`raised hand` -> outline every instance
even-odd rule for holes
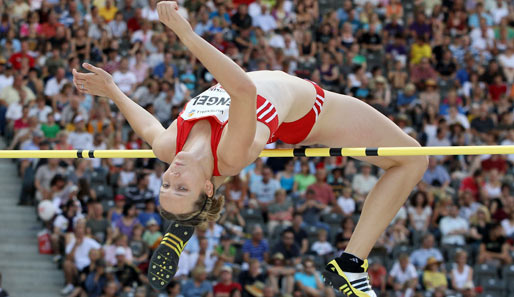
[[[112,89],[116,87],[114,83],[111,75],[104,70],[87,63],[83,63],[83,67],[92,73],[80,73],[73,69],[73,81],[76,88],[82,93],[86,93],[98,96],[109,97],[112,92]]]
[[[175,32],[180,38],[184,33],[193,32],[192,28],[189,22],[183,17],[178,13],[178,4],[174,1],[162,1],[157,4],[157,11],[159,16],[159,20],[169,28]]]

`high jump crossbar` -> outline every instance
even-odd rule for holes
[[[367,147],[353,148],[308,148],[274,149],[266,149],[261,152],[260,157],[318,157],[341,156],[357,157],[368,156],[401,156],[430,155],[470,155],[493,154],[514,154],[514,145],[493,145],[489,146],[457,146],[435,147],[385,147],[371,148]],[[156,158],[152,150],[0,150],[0,158],[102,158]]]

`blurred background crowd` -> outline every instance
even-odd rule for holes
[[[366,195],[381,176],[381,170],[345,157],[324,158],[261,158],[219,189],[227,201],[220,221],[198,228],[182,254],[179,271],[168,289],[160,293],[149,288],[145,277],[150,255],[159,243],[167,224],[158,216],[160,177],[167,165],[154,159],[16,159],[23,185],[19,198],[20,205],[36,205],[45,199],[53,203],[57,214],[44,223],[50,233],[52,252],[65,277],[63,296],[276,297],[340,296],[324,285],[319,273],[326,262],[344,250],[357,221]],[[425,146],[478,145],[514,145],[514,2],[505,0],[179,0],[181,12],[200,35],[247,70],[279,70],[315,81],[327,90],[351,95],[372,105]],[[54,149],[144,149],[150,147],[134,134],[116,107],[109,99],[80,94],[72,85],[71,71],[85,61],[108,70],[123,92],[154,115],[166,128],[177,116],[187,100],[215,83],[213,76],[197,62],[175,36],[158,21],[155,0],[4,0],[0,10],[0,131],[11,149],[33,150]],[[372,250],[369,272],[372,286],[380,296],[514,296],[514,266],[510,266],[514,252],[514,155],[431,156],[426,174]],[[279,142],[269,147],[287,147]]]

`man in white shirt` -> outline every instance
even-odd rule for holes
[[[462,246],[465,245],[465,237],[469,230],[469,226],[467,222],[464,218],[458,216],[459,210],[455,204],[450,207],[449,215],[442,218],[439,224],[439,227],[442,234],[442,244],[451,245],[458,245]]]
[[[338,197],[337,202],[338,206],[340,207],[342,211],[344,216],[352,215],[354,212],[356,207],[355,202],[355,201],[351,195],[353,190],[349,187],[345,187],[341,196]]]
[[[86,225],[85,224],[85,220],[78,220],[75,229],[74,236],[66,247],[65,251],[66,253],[66,259],[63,264],[63,268],[66,284],[65,288],[61,292],[66,295],[72,292],[74,288],[73,283],[74,278],[77,276],[78,272],[82,270],[90,264],[89,254],[91,250],[101,249],[101,245],[93,239],[85,236]]]
[[[254,17],[252,15],[253,22],[253,26],[258,27],[260,27],[264,32],[268,32],[277,28],[277,24],[275,20],[271,14],[270,14],[267,6],[265,5],[261,5],[261,14]]]
[[[128,96],[132,95],[137,81],[135,74],[129,71],[129,60],[125,57],[120,60],[119,70],[113,73],[113,81],[117,84],[121,91],[122,91]]]
[[[6,65],[6,61],[4,58],[0,58],[0,92],[4,88],[13,84],[14,80],[14,78],[12,74],[12,67]]]
[[[409,256],[406,254],[401,254],[398,261],[394,264],[389,274],[388,283],[393,287],[395,291],[400,291],[404,286],[408,282],[417,282],[418,275],[416,269],[413,264],[409,260]]]
[[[68,83],[68,81],[65,77],[66,72],[64,68],[60,67],[59,67],[56,72],[55,76],[49,80],[47,81],[44,92],[45,95],[50,97],[58,94],[64,84]]]
[[[86,131],[85,122],[82,116],[78,115],[74,120],[75,130],[69,134],[68,140],[71,146],[75,149],[93,149],[93,138],[91,134]]]
[[[433,234],[427,233],[429,234],[424,235],[422,241],[422,246],[418,249],[413,252],[410,256],[410,261],[416,268],[420,270],[424,268],[428,259],[432,257],[439,261],[444,261],[443,257],[439,249],[433,247],[435,242]]]
[[[355,175],[352,181],[352,186],[353,190],[357,192],[359,194],[366,195],[374,186],[377,182],[378,180],[375,176],[371,174],[371,165],[367,163],[362,163],[361,168],[361,173]]]

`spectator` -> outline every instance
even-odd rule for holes
[[[392,287],[395,292],[399,292],[407,285],[411,286],[415,288],[417,283],[418,275],[416,269],[412,263],[410,263],[408,254],[403,253],[399,255],[399,260],[394,263],[389,274],[388,279],[388,284]]]
[[[450,278],[453,289],[454,289],[462,293],[466,290],[468,286],[474,287],[473,282],[473,268],[469,266],[466,262],[467,262],[467,254],[464,250],[459,250],[455,256],[455,261],[454,266],[451,272]]]
[[[449,216],[446,216],[441,219],[439,226],[442,236],[441,243],[447,245],[455,245],[464,246],[466,242],[466,238],[469,231],[469,227],[467,221],[461,217],[459,217],[459,209],[457,205],[450,205],[450,211]]]
[[[68,81],[65,77],[65,69],[61,67],[58,67],[56,71],[55,76],[49,80],[46,84],[44,92],[45,95],[51,97],[57,95],[60,91],[64,85],[68,83]]]
[[[153,250],[157,248],[161,241],[163,236],[161,232],[159,230],[159,226],[156,220],[155,219],[151,219],[147,221],[146,225],[146,229],[143,234],[143,241]]]
[[[132,235],[133,229],[135,225],[140,224],[139,220],[137,219],[136,206],[126,202],[123,208],[122,216],[114,223],[115,230],[116,233],[120,233],[126,235],[130,239]]]
[[[306,231],[304,230],[303,225],[303,215],[299,212],[295,212],[293,215],[292,226],[285,230],[292,232],[294,234],[294,238],[296,245],[300,247],[300,252],[302,255],[306,253],[308,249],[308,242],[307,238],[308,236]]]
[[[131,96],[133,93],[137,82],[137,78],[133,72],[129,71],[129,63],[128,58],[122,58],[120,61],[120,65],[118,70],[114,72],[112,76],[113,80],[127,96]]]
[[[311,189],[308,189],[305,194],[305,200],[300,202],[300,205],[298,206],[296,211],[302,214],[305,218],[305,223],[309,225],[315,226],[319,228],[325,228],[328,232],[329,226],[320,221],[321,214],[328,206],[317,201],[315,192]]]
[[[352,196],[352,188],[350,187],[344,187],[342,193],[342,195],[338,197],[337,202],[338,205],[341,210],[343,215],[347,216],[351,215],[355,212],[356,206],[355,200]]]
[[[292,224],[293,214],[293,207],[292,202],[287,198],[285,189],[279,189],[275,194],[275,199],[274,203],[269,206],[268,213],[268,228],[270,235],[276,227],[287,227]]]
[[[251,296],[256,297],[256,290],[259,294],[258,284],[265,285],[267,277],[262,271],[260,261],[257,259],[252,259],[249,264],[249,269],[241,271],[239,278],[239,282],[243,288],[243,292],[242,297],[249,297]]]
[[[411,206],[409,206],[408,211],[409,221],[412,228],[416,231],[420,232],[424,232],[428,231],[431,215],[432,217],[432,210],[428,204],[428,200],[427,195],[424,191],[417,191],[412,197],[411,202]]]
[[[255,225],[252,231],[252,235],[251,239],[247,239],[244,243],[242,248],[243,252],[243,262],[249,263],[251,259],[257,259],[260,261],[266,261],[268,257],[268,250],[269,250],[267,242],[263,237],[263,232],[261,226]]]
[[[293,187],[293,191],[295,192],[304,193],[304,192],[308,187],[316,182],[316,180],[315,176],[310,173],[310,169],[309,164],[308,162],[302,162],[301,165],[301,171],[297,174],[295,175],[294,179],[295,183]]]
[[[64,171],[59,165],[59,159],[48,159],[48,163],[38,168],[36,172],[35,177],[34,183],[36,190],[36,197],[37,201],[52,199],[52,193],[50,187],[50,183],[53,178],[58,174],[64,175]]]
[[[448,186],[450,182],[450,178],[448,173],[446,169],[441,165],[439,165],[437,159],[433,157],[430,157],[428,167],[422,179],[426,183],[430,185],[442,187],[444,189]]]
[[[121,234],[117,234],[112,240],[112,236],[108,238],[103,249],[104,253],[104,258],[108,265],[111,266],[116,265],[117,261],[116,252],[123,250],[124,252],[126,262],[132,263],[133,257],[132,251],[128,245],[128,239],[127,235]]]
[[[213,293],[214,297],[230,297],[233,290],[237,290],[240,292],[243,290],[240,284],[236,282],[233,282],[232,267],[226,265],[221,268],[220,280],[213,288]]]
[[[316,182],[308,187],[306,191],[312,190],[315,192],[315,196],[317,201],[327,206],[331,209],[334,207],[337,208],[335,196],[330,185],[326,182],[327,174],[324,169],[319,169],[316,173]]]
[[[367,194],[374,186],[378,180],[375,176],[371,174],[371,165],[364,162],[361,166],[361,173],[354,176],[352,183],[352,189],[358,193],[359,194],[363,195],[367,195]]]
[[[311,247],[311,251],[319,256],[326,256],[331,255],[334,250],[332,246],[327,240],[327,231],[323,229],[321,229],[318,234],[318,240],[313,243]]]
[[[424,268],[427,264],[428,259],[431,258],[435,259],[437,261],[444,261],[441,253],[438,248],[434,248],[434,236],[429,233],[424,235],[422,239],[422,243],[421,247],[413,252],[410,256],[410,261],[418,270]]]
[[[284,259],[289,265],[296,264],[300,263],[300,248],[295,242],[294,233],[289,230],[285,230],[281,235],[281,241],[279,242],[273,247],[272,252],[273,255],[279,253],[283,255]]]
[[[194,268],[192,272],[192,279],[186,281],[182,288],[181,294],[185,297],[213,297],[213,290],[212,286],[210,282],[206,280],[207,274],[204,266],[201,265]]]
[[[480,249],[478,257],[478,263],[485,263],[497,266],[505,265],[510,264],[512,260],[509,251],[509,245],[503,235],[503,230],[500,224],[491,224],[488,229],[488,231],[484,237],[480,246]]]
[[[429,291],[433,291],[437,289],[441,289],[445,290],[448,286],[447,279],[444,273],[439,270],[440,262],[433,257],[430,257],[427,261],[422,277],[424,287]]]
[[[264,167],[262,171],[262,179],[257,181],[254,183],[250,184],[250,198],[254,198],[258,200],[259,205],[262,209],[267,210],[268,205],[269,205],[273,202],[276,191],[280,189],[280,184],[277,180],[273,178],[273,173],[269,167]]]
[[[63,289],[61,294],[66,295],[72,292],[74,288],[73,281],[80,271],[90,264],[89,252],[93,249],[100,249],[101,245],[93,239],[86,237],[85,234],[86,228],[84,219],[76,222],[74,235],[66,246],[66,259],[63,264],[63,268],[66,285]]]
[[[126,261],[125,256],[125,249],[121,247],[117,247],[115,252],[116,258],[116,263],[114,267],[115,274],[117,279],[124,290],[131,289],[135,282],[139,285],[144,283],[148,283],[147,277],[140,273],[139,269]]]
[[[352,218],[353,217],[346,217],[342,219],[341,224],[342,231],[337,234],[336,233],[335,242],[335,248],[339,251],[344,251],[353,233],[355,226],[355,224]]]
[[[87,132],[85,124],[85,119],[81,115],[77,115],[74,119],[73,122],[75,126],[75,131],[70,133],[68,138],[69,142],[74,149],[93,149],[93,136]]]
[[[370,261],[369,265],[370,265],[368,269],[370,278],[370,284],[372,288],[375,292],[379,292],[383,295],[386,291],[386,279],[387,271],[378,258],[375,258]]]
[[[102,204],[98,201],[91,201],[90,205],[91,205],[92,212],[87,220],[86,225],[86,233],[100,243],[104,243],[109,233],[113,232],[110,227],[111,224],[103,216],[103,208]]]
[[[308,259],[303,262],[303,272],[296,272],[294,275],[295,285],[299,287],[299,289],[305,292],[307,296],[315,297],[319,296],[323,296],[325,292],[325,286],[319,273],[316,269],[313,260]],[[328,291],[327,289],[328,296],[333,295],[332,290]]]
[[[273,254],[273,256],[270,261],[269,265],[267,269],[271,290],[276,294],[282,292],[289,294],[293,290],[294,278],[295,269],[291,265],[287,265],[284,255],[279,252]]]
[[[146,207],[146,201],[150,200],[154,201],[155,197],[154,193],[149,188],[149,178],[148,174],[143,173],[137,175],[137,181],[135,186],[131,186],[126,189],[125,195],[128,200],[128,202],[134,205],[139,212],[143,211]]]

